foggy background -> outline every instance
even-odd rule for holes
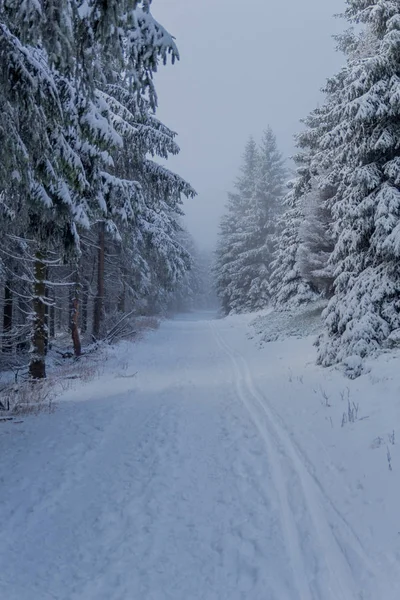
[[[168,166],[187,179],[199,193],[197,199],[185,202],[186,222],[199,247],[208,251],[215,247],[220,216],[223,212],[227,191],[232,190],[246,141],[251,133],[258,141],[263,129],[270,124],[277,136],[279,146],[286,159],[294,153],[293,135],[301,128],[300,120],[316,107],[322,98],[320,90],[328,76],[332,75],[344,62],[342,55],[335,50],[336,43],[331,36],[344,30],[345,22],[332,16],[344,9],[344,0],[253,0],[250,7],[238,0],[154,0],[152,13],[176,38],[182,60],[173,66],[163,67],[156,76],[156,86],[159,97],[159,118],[179,134],[180,155],[168,161]]]

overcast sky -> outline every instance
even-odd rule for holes
[[[288,157],[293,153],[293,136],[300,128],[299,121],[318,105],[322,97],[320,91],[325,79],[343,65],[343,57],[335,51],[335,43],[331,36],[345,29],[345,24],[332,16],[344,9],[344,0],[254,0],[247,2],[239,0],[153,0],[152,11],[156,19],[176,37],[182,60],[173,66],[160,68],[156,81],[159,98],[159,118],[179,134],[180,155],[168,162],[170,167],[188,180],[198,192],[198,198],[185,204],[186,221],[200,248],[212,249],[215,245],[219,219],[223,211],[227,193],[237,175],[245,143],[250,134],[258,139],[263,129],[270,124],[277,136],[282,153]]]

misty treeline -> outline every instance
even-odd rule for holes
[[[61,332],[70,331],[75,356],[81,353],[81,335],[87,340],[114,339],[134,326],[131,316],[164,314],[168,311],[188,308],[196,301],[205,302],[209,268],[204,257],[198,257],[193,241],[181,224],[182,196],[190,198],[196,194],[188,183],[153,159],[164,159],[179,152],[174,133],[155,117],[157,99],[153,76],[159,65],[179,57],[173,37],[150,15],[150,0],[23,0],[0,0],[0,271],[2,323],[0,344],[3,364],[11,365],[22,355],[29,357],[29,372],[32,379],[46,376],[46,355],[52,340]]]
[[[251,139],[245,149],[242,169],[221,224],[215,271],[218,293],[225,313],[253,310],[271,305],[278,309],[289,309],[322,297],[330,300],[323,314],[324,329],[317,342],[319,364],[330,365],[352,357],[364,357],[382,346],[395,343],[400,336],[400,3],[391,0],[347,0],[344,16],[352,27],[337,37],[338,49],[344,53],[346,62],[341,70],[326,82],[324,103],[303,120],[303,130],[296,138],[298,152],[294,158],[297,168],[296,177],[285,186],[287,176],[272,131],[265,132],[260,148]]]
[[[240,174],[235,183],[235,192],[228,194],[227,210],[221,221],[215,271],[217,291],[225,314],[259,310],[271,305],[279,309],[288,309],[314,300],[319,296],[331,296],[333,283],[329,260],[333,247],[333,239],[330,231],[331,213],[326,204],[331,189],[321,189],[315,181],[303,181],[302,176],[307,170],[300,166],[303,156],[297,155],[299,179],[287,182],[289,174],[282,155],[279,151],[274,133],[270,127],[263,133],[260,146],[251,137],[246,145]]]

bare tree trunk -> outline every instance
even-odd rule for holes
[[[118,244],[117,248],[117,252],[119,257],[119,269],[122,287],[118,296],[118,301],[117,306],[118,312],[125,314],[126,310],[126,287],[127,270],[125,265],[123,261],[123,257],[122,248],[121,244]]]
[[[45,334],[46,332],[45,339],[45,351],[46,355],[47,355],[49,348],[49,305],[47,301],[45,304]],[[47,285],[45,288],[45,294],[46,299],[49,298],[49,291]],[[48,275],[48,269],[46,269],[46,273],[45,277],[47,281]]]
[[[3,352],[12,352],[12,345],[11,334],[13,322],[13,294],[10,280],[5,281],[4,295],[3,318],[3,344],[2,348]]]
[[[22,326],[27,325],[27,317],[31,312],[31,304],[26,298],[31,295],[30,287],[28,291],[27,283],[21,284],[20,280],[18,287],[17,301],[16,310],[15,320],[17,325]],[[30,340],[25,336],[21,336],[19,335],[17,339],[16,347],[17,353],[22,353],[29,350]],[[20,275],[19,269],[17,269],[17,274]]]
[[[79,330],[79,307],[80,287],[79,266],[77,263],[74,275],[74,287],[73,287],[70,299],[70,328],[74,351],[75,356],[78,357],[81,355],[81,344]]]
[[[69,325],[69,287],[59,287],[57,290],[57,297],[56,301],[57,311],[57,328],[58,332],[64,332]]]
[[[53,294],[52,301],[50,306],[49,309],[49,335],[51,339],[55,339],[56,319],[55,312],[56,308],[55,305],[56,301],[54,293]]]
[[[94,304],[93,325],[93,336],[95,339],[99,339],[101,330],[101,326],[103,318],[104,308],[104,279],[105,257],[105,223],[103,221],[99,223],[98,248],[97,275],[97,292]]]
[[[125,313],[126,309],[126,285],[124,280],[123,282],[123,286],[118,299],[118,312],[123,313]]]
[[[89,286],[87,280],[85,279],[82,290],[82,299],[81,322],[81,330],[82,334],[86,333],[87,329],[88,315],[88,310],[89,290]]]
[[[45,321],[46,317],[45,295],[46,291],[45,279],[46,275],[46,265],[44,261],[44,255],[42,251],[38,250],[36,254],[34,266],[34,275],[33,304],[31,348],[31,358],[29,368],[29,374],[32,379],[42,379],[46,377],[46,367],[45,363],[47,334]]]
[[[90,276],[88,272],[86,278],[85,276],[82,300],[81,325],[81,332],[86,333],[88,329],[89,311],[89,302],[90,294],[94,281],[96,272],[97,260],[95,256],[93,258]]]

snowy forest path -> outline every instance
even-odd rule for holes
[[[376,568],[350,524],[330,500],[316,474],[314,468],[295,441],[277,412],[266,396],[258,389],[245,356],[236,348],[232,348],[224,339],[217,327],[209,323],[218,344],[230,359],[232,363],[238,396],[248,411],[267,449],[275,488],[278,492],[281,510],[281,526],[289,556],[292,570],[300,598],[332,600],[369,597],[364,590],[372,591],[371,585],[377,576]]]
[[[384,597],[374,594],[375,567],[348,522],[331,503],[316,475],[264,393],[252,368],[254,358],[244,325],[232,330],[225,320],[213,320],[205,313],[166,321],[139,344],[123,343],[99,379],[68,392],[54,414],[24,419],[20,425],[4,424],[1,429],[0,498],[1,513],[0,560],[7,568],[0,573],[0,597],[9,600],[352,600]],[[266,366],[275,377],[273,356]]]

